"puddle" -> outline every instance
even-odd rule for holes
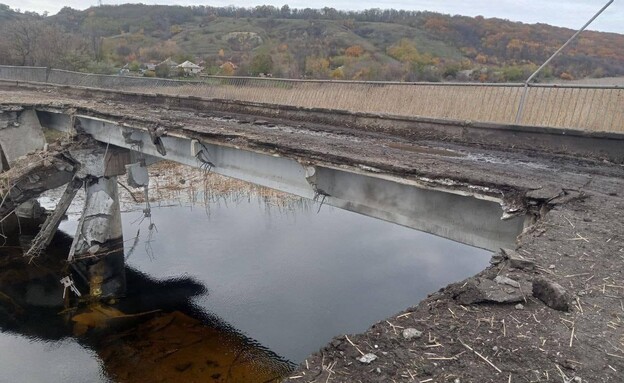
[[[428,293],[480,271],[488,264],[490,252],[421,232],[335,208],[257,187],[180,166],[159,163],[151,171],[151,219],[143,219],[144,195],[121,188],[128,292],[125,299],[100,305],[84,305],[78,310],[64,310],[58,273],[72,238],[59,235],[52,244],[48,258],[27,266],[19,256],[19,249],[12,245],[0,248],[0,345],[12,348],[14,356],[0,358],[0,381],[123,382],[272,382],[287,374],[293,366],[340,334],[365,331],[370,325],[421,301]],[[60,229],[73,235],[80,209],[74,207]],[[14,367],[18,360],[29,359],[29,372]],[[58,196],[50,193],[45,201],[53,206]]]

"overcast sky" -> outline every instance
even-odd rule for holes
[[[292,8],[321,8],[327,6],[343,10],[359,10],[369,8],[388,8],[431,11],[472,16],[481,15],[531,23],[539,22],[572,28],[579,28],[597,11],[605,4],[607,0],[444,0],[381,0],[377,1],[363,0],[356,2],[352,0],[319,0],[315,1],[295,0],[214,0],[210,2],[187,0],[158,0],[156,1],[135,1],[150,4],[204,5],[221,6],[231,5],[249,7],[265,4],[280,6],[287,4]],[[46,0],[0,0],[0,3],[6,3],[13,8],[30,11],[56,13],[65,5],[81,10],[97,4],[97,0],[68,0],[61,2]],[[624,0],[617,0],[593,23],[590,29],[620,33],[624,33]],[[103,4],[120,4],[128,1],[103,0]]]

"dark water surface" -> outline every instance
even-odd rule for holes
[[[491,253],[431,235],[327,206],[298,202],[278,207],[256,197],[244,198],[225,197],[204,207],[192,207],[182,203],[152,208],[152,231],[140,211],[123,212],[125,247],[127,254],[139,229],[139,239],[128,259],[128,298],[109,307],[92,306],[74,313],[71,321],[57,314],[64,308],[46,301],[42,296],[55,296],[56,275],[48,276],[46,282],[14,284],[4,273],[0,277],[0,292],[5,293],[5,287],[19,295],[28,313],[21,314],[0,298],[0,382],[214,381],[225,382],[263,382],[287,373],[293,363],[298,363],[339,334],[365,331],[371,324],[417,303],[428,294],[451,282],[458,281],[484,269]],[[66,252],[71,238],[54,242],[60,253]],[[70,221],[63,224],[63,229],[73,235],[76,224]],[[105,326],[97,326],[100,317],[105,317]],[[15,321],[24,314],[29,320]]]

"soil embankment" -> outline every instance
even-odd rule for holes
[[[431,295],[418,305],[374,325],[364,334],[337,337],[326,347],[306,360],[287,382],[536,382],[544,381],[565,382],[621,382],[624,377],[624,255],[624,203],[621,197],[592,194],[577,197],[562,205],[557,206],[519,237],[517,249],[518,254],[531,259],[526,266],[505,257],[495,257],[493,262],[499,262],[476,276],[449,286]],[[560,298],[555,291],[542,292],[535,281],[545,281],[559,285],[566,292]],[[361,363],[362,354],[374,354],[377,358],[369,364]],[[510,301],[502,304],[492,301],[499,294]],[[534,295],[540,296],[556,308],[549,307]],[[502,276],[520,284],[518,289]],[[551,303],[546,297],[560,299]]]

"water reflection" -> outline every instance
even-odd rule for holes
[[[93,350],[102,364],[103,373],[96,381],[137,382],[276,382],[290,371],[292,365],[236,330],[215,316],[207,313],[190,301],[193,297],[207,293],[205,287],[189,278],[155,281],[144,274],[130,268],[126,269],[128,290],[127,297],[117,302],[83,302],[76,307],[66,307],[62,299],[62,291],[57,277],[65,266],[63,260],[72,240],[68,236],[58,235],[51,247],[53,251],[29,265],[18,246],[5,246],[0,254],[0,327],[4,333],[0,336],[0,344],[20,343],[15,335],[29,339],[31,343],[53,345],[47,352],[51,354],[58,353],[73,362],[84,360],[84,347]],[[90,369],[84,371],[84,365],[65,364],[48,367],[53,375],[57,373],[64,376],[64,381],[84,381],[85,375],[93,378],[95,363],[91,362]],[[21,376],[9,376],[10,370],[2,369],[0,381],[21,381]],[[3,356],[0,366],[11,360]],[[78,344],[64,340],[72,336]],[[17,344],[18,349],[23,350],[25,346]]]
[[[144,219],[145,195],[139,190],[122,190],[122,212],[127,268],[127,297],[116,302],[84,302],[76,309],[63,301],[60,280],[71,239],[61,234],[56,237],[47,256],[28,266],[17,243],[0,248],[0,346],[16,347],[16,355],[29,355],[30,381],[99,382],[272,382],[287,374],[294,363],[299,363],[336,335],[364,331],[372,324],[418,302],[430,292],[480,271],[489,261],[489,252],[396,225],[253,186],[166,163],[152,167],[149,197],[152,217]],[[4,349],[0,364],[0,382],[25,380],[11,364],[24,362],[19,358],[5,357]],[[79,197],[61,228],[67,233],[74,234],[81,201]],[[46,379],[40,368],[50,369],[49,375],[62,378]],[[58,356],[58,365],[45,362],[54,359]]]
[[[139,225],[140,209],[129,203],[124,214],[124,237],[129,241],[140,229],[141,240],[127,263],[156,279],[188,275],[208,286],[210,295],[197,297],[194,302],[280,355],[296,363],[302,362],[306,356],[323,346],[336,335],[365,331],[371,324],[417,303],[429,293],[482,270],[489,261],[490,253],[445,239],[343,210],[314,203],[214,175],[207,176],[198,171],[183,167],[173,167],[154,175],[150,193],[155,196],[151,218],[158,230],[151,235],[148,249],[144,244],[148,240],[147,221]]]

